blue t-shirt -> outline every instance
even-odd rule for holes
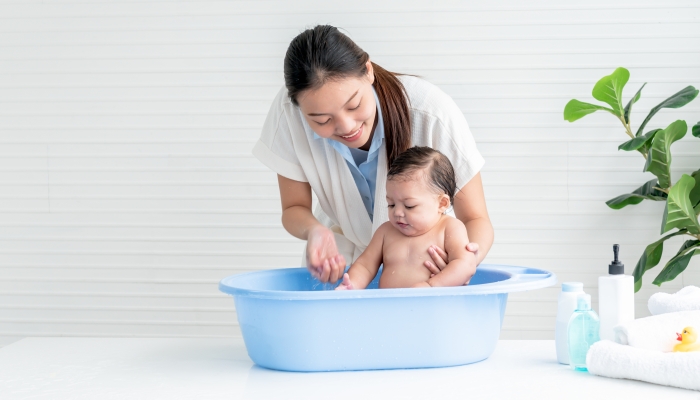
[[[375,197],[376,180],[378,161],[378,151],[381,146],[384,139],[383,120],[378,98],[373,86],[372,88],[377,106],[377,121],[369,150],[352,149],[337,141],[329,139],[325,139],[346,161],[351,173],[360,193],[365,207],[371,220],[373,220],[373,213]],[[324,139],[322,138],[314,133],[315,139]]]

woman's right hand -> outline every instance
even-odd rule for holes
[[[309,231],[307,239],[307,267],[312,275],[322,283],[330,282],[335,283],[342,277],[346,267],[346,263],[343,255],[338,253],[338,251],[333,232],[323,225],[317,225]]]

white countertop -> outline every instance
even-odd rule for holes
[[[0,349],[0,400],[25,399],[275,399],[473,399],[608,399],[612,398],[653,399],[700,399],[700,392],[666,387],[635,381],[603,378],[572,370],[556,362],[553,341],[500,341],[493,355],[483,362],[458,367],[427,369],[316,373],[293,373],[268,370],[255,366],[248,357],[241,338],[217,339],[62,338],[27,338]]]

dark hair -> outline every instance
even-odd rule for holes
[[[453,166],[447,157],[437,150],[427,147],[422,147],[416,146],[409,149],[402,153],[394,160],[389,169],[387,176],[387,180],[405,177],[418,170],[427,169],[426,177],[430,185],[439,192],[443,192],[449,196],[450,204],[453,204],[454,196],[457,191],[456,179]]]
[[[302,91],[318,89],[330,80],[364,76],[368,72],[366,64],[370,56],[335,27],[328,25],[318,25],[301,33],[292,40],[287,50],[284,61],[284,72],[285,84],[290,98],[294,104],[298,106],[297,97]],[[390,165],[399,154],[411,146],[411,121],[408,100],[404,87],[397,77],[399,74],[388,71],[376,64],[372,63],[375,78],[373,84],[378,97],[383,117],[387,154],[387,165]]]

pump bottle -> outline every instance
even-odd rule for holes
[[[614,257],[614,261],[609,265],[608,270],[609,274],[604,276],[599,277],[599,305],[600,327],[600,338],[603,340],[610,340],[614,341],[615,337],[613,329],[617,325],[629,322],[634,320],[634,280],[632,276],[624,274],[624,265],[618,260],[619,244],[613,245]]]

